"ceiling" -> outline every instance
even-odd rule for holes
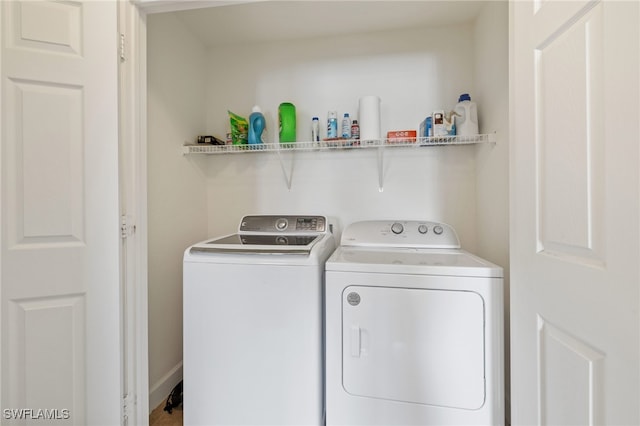
[[[469,1],[447,0],[438,1],[430,0],[398,1],[394,0],[378,1],[359,0],[351,1],[299,1],[269,1],[247,2],[214,1],[184,2],[190,9],[174,12],[208,47],[224,44],[249,43],[294,39],[321,37],[391,30],[424,26],[436,26],[473,21],[479,13],[485,1],[473,0]]]

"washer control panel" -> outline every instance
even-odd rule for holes
[[[242,219],[239,228],[240,232],[263,233],[285,233],[289,234],[310,233],[325,233],[327,228],[327,219],[323,216],[298,216],[286,215],[282,216],[268,215],[246,216]]]
[[[365,221],[353,223],[346,228],[342,234],[341,245],[346,246],[396,247],[419,248],[460,248],[460,243],[455,231],[450,225],[438,222],[409,220],[411,221]]]

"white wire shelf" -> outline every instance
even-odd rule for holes
[[[420,147],[479,144],[496,142],[495,133],[469,136],[454,136],[420,137],[410,140],[385,139],[365,141],[342,139],[313,142],[273,143],[250,145],[222,145],[200,144],[184,144],[183,149],[183,154],[222,154],[283,151],[287,152],[302,151],[319,151],[355,149],[410,147]]]

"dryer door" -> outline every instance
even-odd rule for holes
[[[484,301],[478,293],[467,291],[356,286],[349,286],[344,290],[342,300],[343,322],[343,386],[348,393],[360,396],[463,409],[479,409],[484,403],[485,395],[484,346]]]

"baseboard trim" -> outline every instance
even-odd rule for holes
[[[159,404],[166,400],[171,391],[183,378],[183,363],[181,360],[180,363],[175,366],[166,374],[152,386],[150,387],[149,396],[149,412],[153,411]]]

